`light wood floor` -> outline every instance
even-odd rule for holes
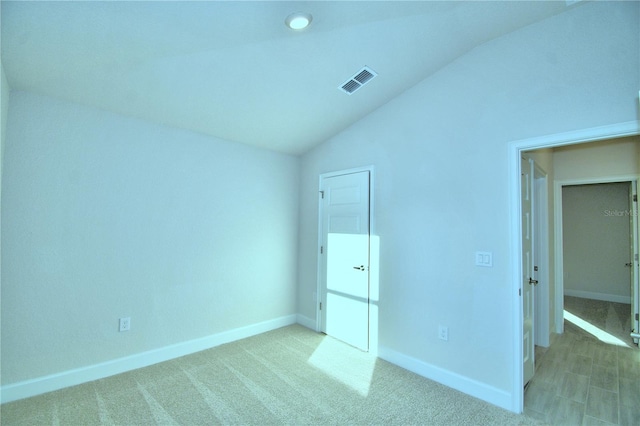
[[[525,414],[553,425],[640,425],[640,351],[629,338],[630,306],[621,304],[569,297],[565,297],[565,310],[584,321],[569,321],[565,314],[565,332],[561,335],[554,335],[549,348],[536,348],[536,374],[525,391]],[[605,333],[599,338],[593,335],[598,329]],[[606,343],[600,339],[617,342],[617,344]]]

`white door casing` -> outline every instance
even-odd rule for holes
[[[320,254],[321,258],[320,316],[320,330],[329,335],[365,351],[369,350],[370,254],[370,171],[366,170],[321,176]]]
[[[533,279],[534,275],[534,267],[533,263],[534,255],[533,226],[534,226],[533,185],[533,162],[522,157],[521,164],[521,188],[522,218],[522,299],[523,325],[523,384],[528,383],[534,375],[535,367],[534,334],[534,285],[538,282]]]
[[[510,272],[512,287],[512,308],[513,337],[512,342],[513,366],[512,375],[514,379],[512,384],[510,409],[516,413],[522,413],[524,408],[523,358],[523,345],[522,285],[522,253],[521,228],[522,224],[521,211],[522,204],[521,195],[521,164],[522,152],[557,147],[565,145],[585,143],[608,139],[640,135],[640,121],[635,120],[609,125],[589,128],[513,141],[509,142],[509,199],[511,240],[510,251],[512,260]],[[561,209],[561,185],[557,180],[554,184],[554,264],[553,274],[555,286],[554,320],[556,333],[562,333],[563,287]],[[635,175],[632,179],[639,178]]]
[[[640,339],[637,337],[640,333],[640,271],[639,252],[640,236],[638,222],[638,207],[637,194],[638,180],[631,181],[630,196],[629,195],[630,203],[631,257],[630,261],[632,266],[631,277],[631,333],[634,343],[638,344]]]

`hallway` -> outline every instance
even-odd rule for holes
[[[569,297],[565,297],[565,332],[561,335],[553,335],[550,348],[536,348],[536,374],[525,391],[525,414],[554,425],[635,425],[640,424],[640,350],[631,343],[625,318],[630,318],[628,305]]]

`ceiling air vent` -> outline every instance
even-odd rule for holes
[[[350,95],[370,81],[377,76],[377,73],[369,68],[365,66],[365,67],[348,80],[339,86],[340,90]]]

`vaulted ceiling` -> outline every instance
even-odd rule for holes
[[[1,1],[2,62],[11,89],[31,91],[167,125],[188,129],[228,140],[298,155],[321,143],[480,44],[563,11],[569,7],[565,1],[352,1],[320,1],[298,2],[274,1],[161,1],[23,2]],[[366,65],[379,75],[350,96],[338,88]],[[312,14],[314,20],[306,30],[294,31],[285,26],[285,17],[297,10]]]

